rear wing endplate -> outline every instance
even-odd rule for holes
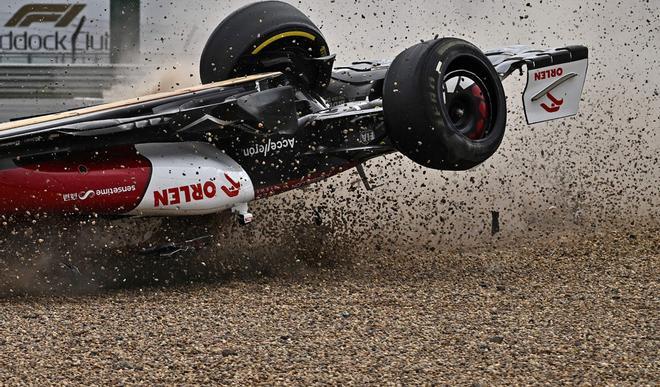
[[[579,103],[585,80],[588,63],[588,49],[583,46],[570,46],[547,50],[539,50],[524,46],[513,46],[486,52],[487,56],[502,79],[508,76],[517,69],[522,69],[523,64],[527,66],[527,83],[523,96],[523,103],[528,124],[532,124],[575,115],[578,111]]]

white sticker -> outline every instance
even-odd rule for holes
[[[544,67],[528,71],[527,85],[523,95],[525,113],[528,124],[532,124],[575,115],[578,111],[580,98],[586,77],[588,58],[582,60]]]

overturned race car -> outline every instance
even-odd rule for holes
[[[443,170],[465,170],[480,164],[496,152],[504,136],[507,108],[501,80],[527,66],[527,87],[522,95],[528,124],[575,115],[586,76],[588,49],[580,45],[547,50],[516,46],[485,52],[459,38],[441,38],[422,42],[403,51],[392,61],[364,61],[337,68],[322,33],[304,14],[290,5],[276,0],[251,4],[232,13],[214,30],[203,51],[200,64],[201,86],[14,121],[0,124],[0,214],[57,213],[87,215],[162,216],[207,214],[231,209],[243,224],[253,220],[248,207],[249,202],[312,183],[356,167],[368,186],[361,164],[370,159],[397,151],[425,167]]]

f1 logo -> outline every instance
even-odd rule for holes
[[[17,11],[9,20],[4,27],[27,27],[36,22],[43,23],[54,22],[56,27],[67,27],[75,17],[85,8],[86,4],[26,4]]]
[[[541,103],[541,107],[545,110],[550,113],[553,113],[559,111],[564,101],[563,99],[558,99],[553,96],[549,91],[546,95],[551,102],[551,107],[544,103]]]
[[[237,196],[240,192],[240,182],[237,182],[232,179],[229,175],[225,173],[225,177],[228,182],[229,182],[231,186],[230,187],[226,186],[222,186],[221,189],[228,197],[232,198]]]

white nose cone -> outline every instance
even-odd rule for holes
[[[247,203],[255,198],[254,187],[246,171],[236,162],[211,144],[196,142],[187,142],[183,143],[154,143],[137,145],[136,149],[152,163],[152,176],[146,192],[141,202],[129,215],[156,216],[199,215],[223,211],[241,203]]]

